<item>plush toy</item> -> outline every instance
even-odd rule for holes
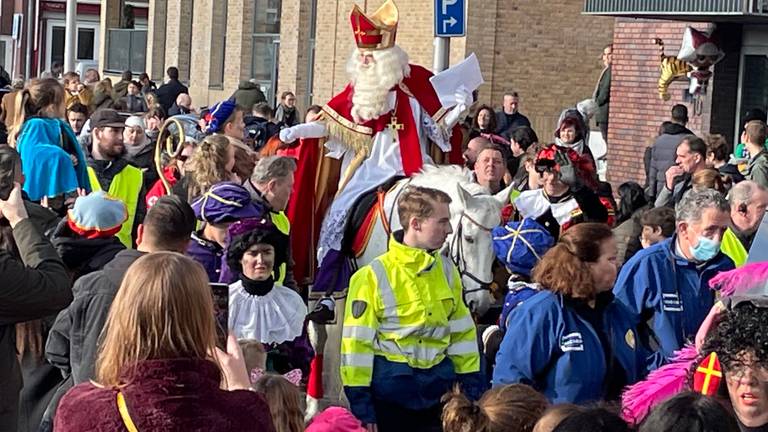
[[[659,46],[660,64],[660,75],[658,86],[660,98],[664,100],[669,100],[668,87],[673,81],[687,77],[690,81],[689,92],[695,96],[705,93],[707,83],[712,74],[711,67],[722,59],[725,55],[720,46],[719,38],[716,31],[709,33],[697,30],[691,27],[687,27],[684,34],[682,45],[677,57],[664,55],[664,42],[658,38],[653,41]]]

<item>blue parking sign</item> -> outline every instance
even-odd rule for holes
[[[465,0],[435,0],[435,37],[461,37],[465,36],[466,30]]]

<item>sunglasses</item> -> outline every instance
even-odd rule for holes
[[[185,162],[187,161],[189,157],[188,155],[182,155],[184,154],[177,156],[177,160],[181,162]]]

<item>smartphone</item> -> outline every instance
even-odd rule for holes
[[[0,200],[6,201],[15,186],[14,183],[16,167],[16,162],[11,158],[3,158],[6,160],[0,160]],[[6,165],[12,165],[10,166],[4,166]]]
[[[214,305],[214,312],[216,324],[217,336],[217,346],[225,350],[226,351],[228,333],[229,303],[229,287],[227,284],[219,283],[209,283],[212,292]]]

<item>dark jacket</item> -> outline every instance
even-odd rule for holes
[[[192,111],[187,108],[182,106],[177,105],[174,100],[173,106],[172,104],[171,108],[168,110],[167,114],[169,117],[179,115],[184,115],[192,113],[190,112]]]
[[[765,187],[768,187],[768,152],[764,149],[754,157],[750,158],[747,169],[746,178],[759,184]]]
[[[519,127],[526,126],[530,127],[531,124],[528,118],[519,112],[512,114],[509,119],[506,113],[502,110],[496,112],[496,122],[497,126],[496,133],[508,136],[510,132]]]
[[[121,99],[126,105],[126,110],[131,113],[142,113],[147,111],[147,106],[145,101],[143,97],[139,96],[129,95],[124,95]]]
[[[674,351],[682,348],[685,343],[692,340],[714,303],[714,293],[709,287],[709,280],[720,272],[734,269],[733,261],[721,252],[711,260],[705,263],[693,263],[674,252],[677,236],[673,237],[642,250],[625,263],[620,272],[613,290],[617,300],[626,306],[626,314],[632,325],[639,326],[649,323],[650,331],[664,357],[670,357]]]
[[[154,155],[156,142],[151,142],[142,149],[135,155],[130,155],[126,153],[124,157],[129,164],[142,170],[144,175],[144,185],[146,190],[149,185],[153,185],[159,178],[155,165]]]
[[[164,84],[157,89],[156,93],[158,102],[163,108],[166,113],[167,113],[175,102],[179,94],[190,92],[187,87],[177,80],[171,80]]]
[[[644,378],[646,374],[660,364],[661,356],[653,355],[640,343],[635,326],[627,317],[624,307],[607,296],[593,309],[581,302],[547,291],[541,291],[513,310],[508,318],[509,330],[505,335],[496,358],[496,365],[493,376],[493,385],[497,386],[515,383],[527,384],[541,392],[553,403],[582,403],[616,398],[623,385],[633,384]]]
[[[287,127],[291,127],[299,123],[298,114],[296,107],[290,108],[286,107],[282,104],[279,104],[275,112],[274,119],[275,123],[286,126]]]
[[[256,103],[266,102],[266,98],[264,94],[261,90],[258,84],[245,80],[240,82],[238,88],[233,95],[236,105],[250,113]]]
[[[157,91],[157,87],[154,81],[149,80],[148,83],[142,86],[141,92],[145,95],[151,92]]]
[[[638,251],[643,248],[639,239],[642,232],[642,226],[640,222],[640,218],[643,212],[647,210],[649,206],[644,206],[633,213],[631,217],[619,223],[613,230],[614,237],[617,245],[617,259],[616,263],[619,267],[628,260]]]
[[[274,428],[268,406],[260,394],[246,390],[225,391],[220,389],[220,372],[214,363],[207,360],[178,358],[180,359],[142,361],[133,370],[131,382],[121,389],[127,408],[128,414],[139,431],[209,431],[213,432],[244,431],[273,432]],[[100,388],[90,383],[84,383],[75,387],[63,398],[55,419],[54,430],[58,432],[81,431],[121,431],[126,429],[117,407],[116,399],[118,390],[110,388]]]
[[[118,253],[102,270],[91,273],[77,280],[73,288],[74,299],[67,309],[60,312],[54,324],[46,344],[46,357],[48,361],[59,368],[65,376],[71,376],[75,384],[85,382],[93,377],[97,348],[97,342],[113,300],[129,266],[145,253],[131,249],[125,249]]]
[[[42,235],[32,220],[28,218],[18,223],[13,230],[13,236],[23,262],[18,261],[8,252],[0,251],[0,275],[4,280],[0,295],[0,431],[16,431],[17,423],[19,392],[22,386],[20,367],[16,355],[15,324],[44,317],[57,312],[65,307],[72,299],[71,285],[65,268],[53,247]]]
[[[51,241],[60,256],[75,280],[85,275],[101,269],[114,258],[116,254],[126,248],[115,235],[108,238],[99,238],[91,239],[83,237],[75,233],[70,229],[67,219],[62,219],[53,233]]]
[[[609,117],[609,109],[610,95],[611,79],[612,75],[610,66],[601,75],[599,82],[597,86],[594,98],[597,105],[597,109],[594,115],[594,117],[596,124],[604,124],[608,123]]]
[[[221,279],[222,268],[225,264],[226,256],[224,248],[217,243],[204,238],[201,231],[192,233],[191,238],[186,254],[202,265],[206,271],[210,282],[215,283],[232,283]]]
[[[665,187],[666,179],[665,174],[670,167],[675,164],[676,156],[676,149],[685,136],[692,135],[692,132],[680,124],[669,122],[664,122],[661,127],[662,133],[655,141],[651,151],[651,159],[648,174],[648,187],[647,194],[653,201]]]

